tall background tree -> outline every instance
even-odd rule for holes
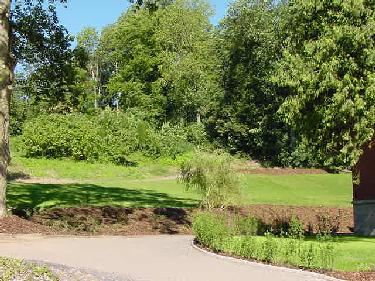
[[[284,99],[284,95],[280,88],[271,81],[274,68],[281,55],[283,38],[281,28],[281,13],[284,5],[275,1],[253,0],[240,0],[233,3],[230,7],[227,15],[219,26],[219,34],[222,46],[221,54],[223,69],[222,74],[224,94],[218,101],[217,107],[213,109],[210,120],[210,128],[215,138],[219,138],[225,146],[234,151],[242,151],[257,159],[269,161],[275,164],[282,164],[282,157],[289,152],[290,140],[289,128],[276,112]]]
[[[196,121],[207,112],[207,107],[213,99],[220,91],[219,80],[220,74],[219,63],[215,52],[216,40],[209,18],[211,11],[207,2],[196,0],[179,0],[172,3],[165,3],[157,9],[149,9],[147,5],[128,10],[115,24],[109,27],[103,32],[99,49],[104,64],[108,70],[103,69],[102,71],[110,74],[104,86],[107,90],[106,94],[108,101],[118,101],[122,110],[137,109],[147,112],[160,123],[173,120],[182,120],[188,122]]]
[[[85,59],[87,64],[80,66],[87,69],[89,73],[92,86],[93,100],[95,110],[98,108],[98,101],[101,96],[101,80],[100,73],[101,75],[100,66],[100,57],[98,51],[100,37],[96,29],[92,27],[87,27],[80,32],[77,36],[77,43],[76,54],[81,53]]]
[[[288,97],[282,105],[280,111],[286,120],[303,139],[307,144],[315,159],[319,159],[321,166],[334,169],[341,168],[352,168],[354,172],[355,190],[366,182],[357,182],[357,172],[355,168],[364,152],[369,152],[369,147],[373,146],[375,121],[375,2],[364,0],[353,1],[349,0],[335,1],[323,0],[319,1],[309,0],[290,0],[288,4],[288,11],[285,15],[285,25],[284,29],[287,33],[283,55],[278,64],[278,68],[275,74],[275,81],[288,92]],[[375,167],[375,157],[371,160],[366,156],[368,168],[363,164],[360,174],[366,174],[371,177],[367,179],[360,177],[360,181],[371,182],[364,191],[366,195],[363,199],[375,199],[373,174],[366,170]],[[356,223],[365,217],[372,218],[372,232],[375,228],[373,217],[375,213],[375,207],[372,203],[361,215],[361,219],[356,217]],[[355,205],[355,212],[359,207]]]

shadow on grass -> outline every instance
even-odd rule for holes
[[[8,205],[13,208],[39,208],[62,207],[87,206],[102,206],[107,205],[114,206],[137,207],[175,207],[179,208],[186,207],[195,207],[199,204],[197,200],[187,198],[175,197],[165,193],[160,193],[153,190],[141,189],[131,189],[115,187],[107,187],[91,184],[20,184],[12,183],[8,189]]]

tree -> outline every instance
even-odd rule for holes
[[[280,31],[283,5],[270,0],[237,0],[230,7],[228,13],[219,26],[219,34],[222,44],[221,54],[223,63],[223,80],[224,94],[218,101],[217,107],[211,112],[210,125],[210,130],[214,137],[218,139],[233,152],[240,151],[246,152],[256,159],[270,161],[276,164],[280,164],[283,152],[289,150],[290,141],[289,128],[277,113],[277,111],[285,96],[271,80],[271,76],[274,70],[275,66],[281,55],[282,35]]]
[[[10,0],[5,0],[0,2],[0,75],[0,147],[1,151],[0,156],[0,217],[6,215],[6,177],[7,169],[10,157],[9,146],[9,106],[11,90],[12,76],[14,67],[10,55],[10,44],[9,40],[10,28],[9,22],[10,4]]]
[[[122,15],[114,25],[106,29],[103,33],[99,52],[103,54],[102,58],[108,70],[108,81],[106,85],[107,91],[107,104],[112,105],[116,102],[120,103],[121,108],[126,109],[138,108],[148,112],[152,116],[162,120],[164,116],[165,100],[161,89],[158,53],[156,50],[154,34],[157,23],[156,15],[143,8],[135,11],[130,9]]]
[[[200,121],[202,118],[207,119],[207,114],[217,96],[221,95],[222,91],[220,84],[220,62],[217,56],[217,37],[209,20],[209,16],[212,15],[212,10],[206,1],[182,1],[180,0],[158,11],[158,17],[159,23],[156,29],[155,37],[161,65],[160,70],[164,87],[168,102],[167,115],[169,119],[176,119],[181,118],[187,122]]]
[[[135,8],[138,9],[145,8],[152,12],[164,7],[174,2],[174,0],[129,0],[130,3],[133,3]]]
[[[94,108],[96,109],[98,106],[98,99],[100,99],[101,93],[101,89],[100,66],[98,50],[99,42],[100,38],[98,33],[95,28],[87,27],[82,30],[77,36],[77,50],[80,49],[85,52],[88,58],[86,67],[90,73],[93,86],[93,91],[95,96],[94,99]]]
[[[347,0],[337,1],[323,0],[319,1],[311,0],[290,0],[288,4],[288,11],[285,21],[285,28],[287,35],[283,56],[279,64],[275,79],[290,95],[279,109],[285,120],[293,126],[295,131],[302,136],[318,159],[322,159],[321,165],[330,168],[340,167],[345,168],[350,167],[356,172],[354,168],[358,163],[363,151],[367,151],[374,137],[375,115],[375,2],[366,0]],[[367,196],[374,197],[369,199],[375,199],[375,193],[367,189]],[[374,206],[365,212],[370,218],[369,210],[374,211]]]
[[[42,0],[35,1],[29,0],[19,1],[15,1],[11,9],[11,0],[2,0],[0,3],[0,145],[1,149],[0,156],[0,217],[6,215],[6,178],[7,168],[10,160],[9,143],[9,108],[12,84],[14,75],[14,71],[17,61],[42,61],[46,59],[45,52],[50,47],[49,42],[50,37],[47,35],[58,36],[54,39],[60,39],[64,32],[48,33],[53,30],[59,27],[55,9],[52,3],[54,1],[49,1],[50,4],[45,7]],[[65,0],[60,0],[60,2],[65,2]],[[56,50],[56,55],[58,55],[58,50]]]
[[[215,95],[220,92],[218,63],[214,47],[216,44],[211,25],[209,21],[210,9],[205,1],[191,0],[179,0],[151,11],[143,6],[136,9],[129,9],[117,22],[106,29],[102,34],[99,51],[110,74],[106,86],[109,98],[112,102],[119,100],[121,108],[125,110],[135,108],[143,110],[160,122],[173,119],[182,119],[189,122],[196,120],[198,115],[204,115],[207,107]]]

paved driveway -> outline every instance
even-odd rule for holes
[[[312,281],[333,280],[321,275],[295,270],[286,269],[222,258],[206,253],[194,248],[191,243],[192,236],[156,236],[134,237],[96,237],[92,238],[82,237],[7,236],[0,236],[0,256],[4,256],[41,261],[75,267],[107,273],[113,273],[125,280],[134,281],[273,281],[277,280],[284,281]]]

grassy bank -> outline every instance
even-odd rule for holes
[[[47,207],[60,206],[100,205],[117,205],[129,207],[193,207],[198,205],[199,196],[192,191],[187,192],[182,184],[176,180],[178,164],[191,155],[186,155],[176,159],[143,160],[138,167],[126,167],[109,164],[79,162],[70,160],[28,159],[15,154],[12,161],[11,176],[36,177],[45,179],[40,182],[20,183],[12,181],[9,185],[8,194],[8,203],[12,206]],[[289,175],[278,176],[274,175],[252,175],[248,174],[241,177],[243,189],[241,200],[242,205],[256,204],[302,205],[313,206],[350,207],[352,198],[351,176],[349,174]]]

